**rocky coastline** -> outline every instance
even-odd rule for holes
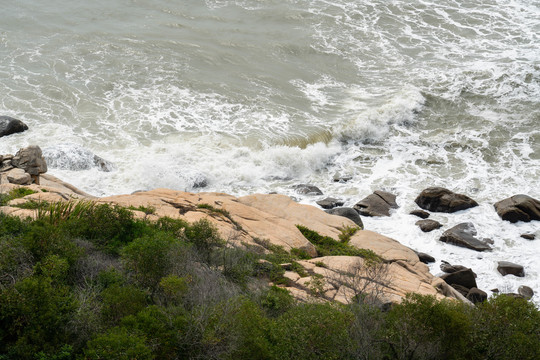
[[[287,196],[276,194],[256,194],[237,198],[228,194],[206,192],[192,193],[162,189],[136,192],[132,194],[96,198],[46,173],[47,165],[38,145],[19,150],[15,155],[0,155],[0,194],[7,194],[20,187],[29,188],[33,193],[9,201],[0,208],[2,213],[22,217],[36,217],[36,211],[20,205],[30,201],[50,203],[72,201],[91,201],[118,205],[131,209],[137,217],[155,220],[165,216],[190,222],[206,219],[212,223],[229,245],[264,252],[269,250],[267,245],[280,247],[288,251],[302,251],[310,257],[297,262],[306,270],[299,273],[291,270],[289,264],[283,264],[288,282],[285,288],[298,299],[303,301],[320,300],[348,303],[358,294],[352,288],[362,287],[364,292],[375,293],[381,304],[398,303],[410,292],[442,298],[448,297],[474,303],[485,300],[488,293],[476,287],[475,272],[466,266],[443,263],[440,268],[445,274],[438,278],[430,273],[426,263],[436,261],[430,255],[409,248],[390,238],[363,228],[361,216],[390,216],[393,209],[398,207],[395,195],[384,191],[377,191],[360,201],[352,208],[343,207],[339,199],[327,198],[320,203],[321,208],[299,204]],[[425,232],[444,226],[428,218],[431,212],[449,213],[466,210],[478,205],[472,198],[441,188],[427,188],[414,200],[420,208],[410,213],[421,218],[416,224]],[[354,247],[374,251],[383,261],[377,273],[366,274],[366,260],[355,256],[320,256],[315,247],[299,230],[298,225],[311,229],[322,236],[338,239],[346,229],[357,229],[346,242]],[[493,204],[502,221],[540,221],[540,201],[525,195],[516,195]],[[476,251],[491,251],[490,239],[478,239],[473,223],[463,223],[445,231],[439,240]],[[500,261],[498,270],[502,275],[523,276],[526,270],[518,264]],[[296,187],[297,191],[309,194],[322,192],[312,185],[301,184]],[[514,296],[530,298],[534,295],[533,289],[522,286]],[[358,285],[357,277],[367,279]],[[534,234],[522,234],[527,237],[534,239]]]

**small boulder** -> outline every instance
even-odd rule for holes
[[[466,287],[461,285],[456,284],[452,284],[451,286],[466,298],[470,290]]]
[[[461,270],[451,273],[447,274],[443,274],[440,278],[453,287],[453,284],[460,285],[466,287],[467,289],[471,289],[477,286],[474,272],[469,268]]]
[[[15,167],[25,170],[29,174],[34,176],[38,176],[39,174],[47,172],[47,165],[44,158],[43,159],[41,148],[38,146],[31,146],[22,149],[21,148],[11,160],[11,164]]]
[[[537,236],[533,233],[524,233],[526,234],[521,234],[520,237],[525,239],[528,240],[534,240],[536,237]]]
[[[368,196],[357,203],[353,208],[361,215],[373,217],[374,216],[390,216],[390,209],[394,209],[398,208],[396,201],[396,196],[388,192],[382,191],[375,191],[374,193]]]
[[[518,289],[518,294],[522,296],[526,299],[528,300],[532,298],[534,295],[534,291],[529,287],[524,285],[520,285]]]
[[[533,198],[527,195],[519,194],[500,201],[494,204],[497,214],[504,220],[510,221],[512,223],[520,221],[529,222],[533,220],[540,220],[540,201]]]
[[[474,304],[476,304],[487,300],[487,293],[475,287],[471,288],[466,296],[467,299],[469,300]]]
[[[326,198],[318,201],[316,203],[324,209],[331,209],[337,207],[343,206],[344,204],[345,203],[341,200],[335,198],[329,197]]]
[[[415,224],[420,227],[420,229],[424,232],[430,232],[441,227],[444,226],[437,221],[430,219],[424,219],[416,222]]]
[[[472,223],[461,223],[444,232],[440,238],[440,241],[458,246],[468,248],[477,251],[482,251],[491,250],[490,246],[484,242],[474,237],[477,233],[475,228]]]
[[[294,190],[295,189],[298,194],[307,195],[323,195],[323,192],[317,187],[313,185],[305,184],[300,184],[292,186]]]
[[[24,185],[28,185],[32,183],[32,180],[31,176],[22,169],[16,168],[9,170],[6,174],[8,182],[13,184]]]
[[[523,266],[521,265],[510,262],[504,261],[499,261],[498,263],[497,270],[504,276],[505,276],[509,274],[514,275],[518,277],[524,277],[525,275]]]
[[[345,217],[351,220],[362,229],[364,229],[363,223],[357,211],[352,208],[346,207],[336,207],[338,208],[328,209],[330,210],[325,210],[326,213]]]
[[[0,137],[22,132],[28,130],[28,126],[21,121],[17,119],[7,116],[0,116]]]
[[[336,182],[344,183],[350,181],[352,178],[352,176],[348,175],[342,175],[338,172],[336,172],[333,177],[333,181]]]
[[[414,251],[417,255],[418,256],[420,261],[426,264],[435,262],[435,258],[432,256],[428,254],[421,252]]]
[[[429,211],[450,213],[478,206],[478,203],[466,195],[455,193],[447,189],[440,187],[431,187],[422,191],[415,200],[416,204],[422,208]]]
[[[468,269],[468,268],[462,265],[453,265],[444,260],[442,260],[442,262],[440,266],[441,271],[445,272],[446,273],[453,273],[457,271]],[[476,277],[476,274],[473,275]]]
[[[429,218],[430,214],[429,212],[422,210],[414,210],[410,212],[410,214],[421,218],[424,219],[425,219]]]

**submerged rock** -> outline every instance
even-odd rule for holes
[[[422,208],[429,211],[450,213],[478,206],[478,203],[466,195],[455,193],[447,189],[440,187],[431,187],[422,191],[415,200],[416,204]]]
[[[497,213],[501,218],[501,219],[509,221],[513,223],[520,221],[529,222],[533,220],[540,220],[540,201],[527,195],[519,194],[500,201],[494,204]]]
[[[353,208],[361,215],[373,217],[374,216],[390,216],[390,209],[394,209],[398,208],[396,201],[396,196],[388,192],[378,190],[373,193],[355,204]]]
[[[28,126],[20,120],[7,116],[0,116],[0,137],[22,132],[28,130]]]
[[[87,149],[75,144],[66,143],[68,144],[61,144],[51,147],[45,148],[43,152],[46,160],[50,167],[65,170],[71,170],[75,171],[84,170],[95,168],[100,171],[109,172],[114,170],[114,166],[113,163],[100,157]]]
[[[429,219],[424,219],[416,222],[415,224],[420,227],[420,229],[424,232],[430,232],[436,229],[438,229],[444,226],[437,221]]]
[[[429,218],[430,215],[429,212],[422,210],[414,210],[410,212],[410,215],[413,215],[419,217],[423,219],[425,219]]]
[[[323,195],[323,192],[317,187],[313,185],[307,184],[298,184],[293,186],[293,190],[294,188],[298,194],[307,195]]]
[[[475,228],[472,223],[461,223],[444,232],[440,238],[440,241],[458,246],[468,248],[477,251],[482,251],[491,250],[490,246],[484,242],[474,237],[477,233]]]
[[[514,275],[518,277],[524,277],[525,275],[523,266],[521,265],[510,262],[504,261],[499,261],[498,263],[497,270],[504,276],[508,275],[509,274]]]

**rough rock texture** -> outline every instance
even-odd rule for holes
[[[450,285],[454,284],[463,286],[469,289],[471,289],[477,286],[474,272],[468,268],[451,273],[442,275],[440,278]]]
[[[474,237],[477,233],[475,228],[472,223],[461,223],[444,232],[439,240],[444,242],[458,246],[467,248],[478,251],[482,251],[491,250],[491,247],[484,242]]]
[[[468,300],[475,304],[487,300],[487,293],[475,287],[471,288],[466,296]]]
[[[28,174],[36,176],[41,174],[47,172],[47,165],[42,155],[42,152],[39,146],[31,146],[19,150],[16,154],[11,160],[11,164],[15,167],[20,168],[27,172]]]
[[[22,132],[28,130],[28,126],[21,121],[17,119],[7,116],[0,116],[0,137]]]
[[[440,187],[433,187],[423,190],[415,200],[416,204],[422,208],[429,211],[450,213],[478,206],[478,203],[466,195],[455,193],[447,189]]]
[[[360,215],[369,216],[390,216],[390,210],[398,208],[396,201],[396,196],[388,192],[382,191],[375,191],[374,193],[368,196],[357,203],[353,207]]]
[[[520,285],[518,289],[518,294],[522,296],[526,299],[528,300],[532,298],[534,295],[534,291],[529,287],[524,285]]]
[[[425,219],[429,218],[430,214],[429,212],[422,210],[414,210],[410,212],[410,214],[421,218],[424,219]]]
[[[308,276],[296,274],[290,269],[285,273],[291,284],[288,288],[297,299],[308,301],[325,301],[332,300],[347,303],[361,292],[376,293],[379,303],[398,302],[410,291],[439,298],[450,297],[469,302],[442,280],[431,275],[428,268],[412,250],[389,238],[371,231],[360,230],[351,237],[349,244],[374,251],[384,260],[375,268],[365,267],[362,258],[344,256],[318,257],[315,247],[301,234],[296,225],[303,225],[323,235],[337,239],[343,227],[357,225],[346,217],[331,215],[313,206],[298,204],[285,195],[257,194],[237,198],[223,193],[191,193],[162,189],[96,199],[48,175],[44,175],[40,186],[34,184],[28,187],[39,192],[13,201],[12,205],[32,199],[40,199],[54,202],[76,198],[133,207],[143,206],[155,208],[155,215],[134,211],[135,216],[152,220],[167,216],[193,222],[204,218],[212,222],[229,245],[241,247],[250,245],[264,251],[267,244],[279,245],[288,250],[295,248],[303,249],[315,258],[299,262],[306,268]],[[35,216],[35,210],[26,210],[6,205],[0,211],[19,216]],[[0,185],[0,192],[7,192],[19,185],[12,184]]]
[[[364,228],[363,222],[362,221],[358,213],[353,208],[345,207],[337,207],[339,208],[335,208],[328,210],[325,211],[325,212],[332,215],[336,215],[345,217],[351,220],[358,226],[362,229]]]
[[[317,201],[316,203],[324,209],[330,209],[338,207],[343,206],[344,202],[342,200],[330,197],[325,198],[325,199]]]
[[[468,269],[468,268],[462,265],[453,265],[449,263],[446,261],[442,260],[442,262],[440,266],[441,271],[445,272],[446,273],[453,273],[457,271]]]
[[[510,262],[504,261],[499,261],[498,263],[497,270],[504,276],[509,274],[514,275],[518,277],[524,277],[525,275],[523,266],[521,265]]]
[[[430,219],[424,219],[416,222],[415,225],[419,226],[422,231],[425,232],[430,232],[436,229],[438,229],[444,226],[437,221]]]
[[[307,184],[297,184],[299,185],[294,185],[293,188],[298,194],[309,195],[323,195],[323,192],[317,187],[313,185]]]
[[[519,194],[500,201],[494,204],[497,213],[501,218],[501,219],[509,221],[513,223],[520,221],[529,222],[533,220],[540,220],[540,201],[527,195]]]
[[[6,178],[9,183],[21,185],[27,185],[31,184],[32,180],[31,175],[27,173],[22,169],[18,168],[13,168],[5,173]]]

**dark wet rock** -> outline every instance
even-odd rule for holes
[[[420,261],[426,264],[435,262],[435,258],[432,256],[428,254],[421,252],[414,251],[417,255],[418,256]]]
[[[455,193],[447,189],[440,187],[431,187],[422,191],[415,200],[416,204],[422,208],[429,211],[450,213],[478,206],[478,203],[466,195]]]
[[[481,241],[486,244],[490,245],[494,245],[494,240],[490,238],[484,238],[479,241]]]
[[[413,210],[415,211],[411,211],[410,214],[421,218],[424,219],[425,219],[429,218],[430,214],[426,211],[422,210]]]
[[[521,237],[528,240],[534,240],[536,237],[536,235],[531,233],[527,233],[525,234],[521,234],[520,237]]]
[[[453,273],[457,271],[468,269],[470,269],[462,265],[453,265],[444,260],[442,260],[442,262],[440,266],[441,271],[445,272],[446,273]],[[473,275],[476,277],[476,274]]]
[[[492,289],[490,291],[494,293],[498,293],[501,291],[497,288]]]
[[[341,200],[335,198],[329,197],[326,198],[318,201],[316,203],[324,209],[330,209],[344,205],[344,202]]]
[[[300,184],[292,186],[294,190],[295,189],[298,194],[307,195],[323,195],[323,192],[317,187],[313,185],[305,184]]]
[[[524,298],[528,300],[532,298],[534,295],[534,291],[529,287],[524,285],[520,285],[518,289],[518,294],[520,294]]]
[[[444,226],[437,221],[429,219],[424,219],[416,222],[415,224],[420,227],[420,229],[424,232],[430,232],[441,227]]]
[[[39,174],[47,172],[47,165],[44,158],[43,159],[41,148],[38,146],[29,146],[29,147],[20,149],[16,154],[11,160],[12,166],[22,169],[27,173],[34,176],[38,176]]]
[[[43,153],[48,165],[52,168],[77,171],[82,170],[89,170],[96,167],[98,171],[108,172],[113,171],[115,167],[113,163],[104,159],[85,148],[76,144],[66,143],[50,147],[44,148]]]
[[[398,208],[396,201],[396,196],[388,192],[378,190],[373,193],[360,201],[354,205],[354,209],[361,215],[373,217],[374,216],[390,216],[390,209],[394,209]]]
[[[497,270],[504,276],[505,276],[509,274],[514,275],[518,277],[524,277],[525,275],[523,266],[521,265],[510,262],[504,261],[499,261],[498,263]]]
[[[476,304],[487,300],[487,293],[475,287],[471,288],[466,296],[466,298],[474,304]]]
[[[326,213],[345,217],[351,220],[356,224],[362,229],[364,228],[363,223],[357,211],[352,208],[346,207],[336,207],[338,208],[328,209],[330,210],[325,210]]]
[[[28,130],[28,126],[21,121],[17,119],[7,116],[0,116],[0,137],[22,132]]]
[[[474,237],[477,233],[475,228],[472,223],[461,223],[444,232],[440,238],[440,241],[458,246],[468,248],[477,251],[482,251],[491,250],[490,246],[484,242]]]
[[[453,284],[460,285],[466,287],[468,290],[477,286],[474,273],[471,269],[467,268],[467,269],[460,270],[452,273],[447,274],[443,274],[440,278],[453,287]]]
[[[540,201],[533,198],[527,195],[519,194],[500,201],[494,204],[497,213],[501,218],[501,219],[509,221],[513,223],[520,221],[529,222],[533,220],[540,220]]]
[[[194,179],[192,187],[195,188],[204,188],[208,186],[208,182],[207,178],[201,175],[199,176],[198,176]]]
[[[466,298],[470,290],[470,289],[464,286],[456,284],[452,284],[451,286]]]

